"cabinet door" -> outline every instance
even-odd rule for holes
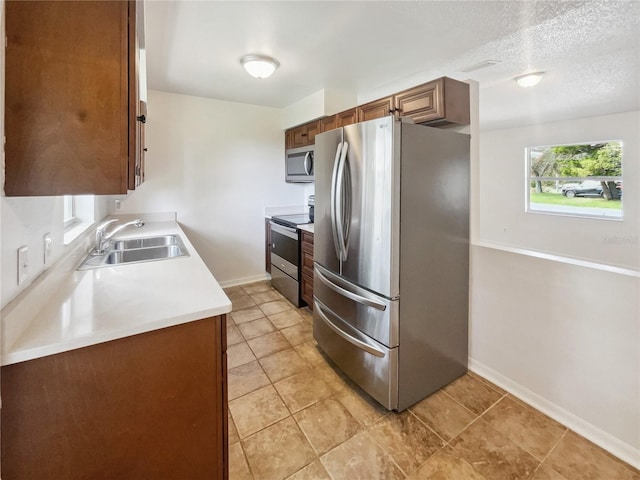
[[[337,127],[343,127],[348,125],[353,124],[358,122],[358,112],[356,107],[352,109],[348,110],[337,114]]]
[[[291,148],[295,148],[302,147],[307,145],[307,129],[306,125],[302,125],[291,130]]]
[[[389,96],[357,107],[358,112],[357,116],[359,122],[361,122],[383,117],[391,114],[391,110],[393,110],[394,100],[393,96]]]
[[[395,95],[395,106],[401,116],[408,116],[416,123],[426,123],[434,126],[455,123],[464,125],[469,124],[470,119],[469,112],[469,88],[468,84],[447,77],[443,77],[434,81],[406,90]]]
[[[321,132],[325,132],[337,128],[337,115],[332,115],[332,116],[324,118],[320,121],[321,123]]]
[[[129,53],[128,2],[6,2],[6,46],[5,161],[5,191],[7,196],[25,196],[79,194],[114,194],[127,192],[128,174],[130,118],[129,111]]]
[[[320,133],[321,133],[321,127],[320,120],[318,120],[307,124],[307,138],[308,142],[307,145],[314,145],[315,143],[315,136]]]
[[[307,303],[309,307],[313,310],[313,277],[312,277],[304,273],[301,276],[301,298]]]

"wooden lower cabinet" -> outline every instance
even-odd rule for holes
[[[265,271],[270,274],[271,272],[271,236],[270,219],[265,217]]]
[[[222,315],[149,332],[41,358],[2,367],[1,454],[2,476],[4,480],[65,480],[82,479],[153,480],[174,479],[228,479],[226,340],[226,317]]]
[[[301,266],[301,297],[309,306],[313,311],[313,260],[314,234],[303,230],[301,237]]]

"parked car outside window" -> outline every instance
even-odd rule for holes
[[[570,186],[576,184],[568,184],[563,187],[562,192],[565,196],[569,198],[578,197],[585,197],[589,196],[594,197],[603,197],[603,189],[600,181],[592,180],[587,180],[575,186]]]

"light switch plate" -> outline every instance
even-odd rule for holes
[[[43,261],[44,265],[48,265],[50,263],[50,259],[52,251],[52,238],[50,233],[46,233],[43,237]]]
[[[20,285],[25,281],[28,276],[28,269],[29,265],[28,254],[28,247],[26,245],[18,248],[18,266],[17,273],[18,271],[17,280],[18,285]]]

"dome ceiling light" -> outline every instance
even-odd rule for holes
[[[514,79],[520,86],[525,88],[530,87],[537,85],[541,81],[543,76],[544,76],[545,72],[533,72],[514,77]]]
[[[280,65],[276,59],[268,56],[255,54],[244,55],[240,60],[240,62],[249,74],[256,78],[262,79],[270,77]]]

